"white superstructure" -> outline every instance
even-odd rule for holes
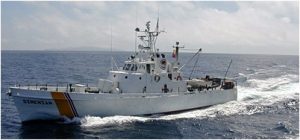
[[[182,67],[178,61],[179,42],[176,42],[176,50],[174,54],[177,60],[173,62],[168,61],[163,53],[160,53],[155,47],[155,43],[158,36],[162,31],[158,31],[158,22],[155,31],[150,31],[150,22],[147,22],[146,29],[142,31],[138,28],[135,30],[142,44],[138,45],[138,51],[128,59],[123,67],[115,67],[110,71],[107,79],[99,79],[97,87],[89,87],[85,85],[77,84],[69,84],[65,87],[53,86],[17,86],[11,87],[9,93],[13,98],[20,115],[22,121],[36,120],[57,119],[64,117],[82,117],[87,115],[100,116],[125,115],[143,115],[178,111],[191,109],[223,103],[237,99],[237,94],[236,83],[230,80],[223,78],[210,78],[209,76],[200,79],[198,78],[184,79],[180,70]],[[200,49],[195,55],[196,55],[202,50]]]

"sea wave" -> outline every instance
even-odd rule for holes
[[[258,91],[273,91],[277,88],[278,88],[283,85],[293,83],[298,82],[298,75],[294,75],[288,74],[287,75],[283,75],[278,77],[274,77],[266,79],[260,80],[262,79],[250,79],[246,81],[244,85],[246,85],[250,88],[256,89]]]

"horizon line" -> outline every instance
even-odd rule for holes
[[[99,52],[110,52],[108,53],[112,52],[109,50],[13,50],[5,49],[1,49],[1,53],[3,51],[28,51],[45,52],[96,52],[94,51]],[[212,52],[202,52],[200,53],[211,54],[225,54],[242,55],[272,55],[289,56],[299,56],[299,52],[298,54],[271,54],[255,53],[228,53]],[[118,50],[120,51],[112,51],[114,52],[133,52],[134,54],[134,51],[122,50]],[[189,51],[181,51],[181,53],[193,53],[195,52]],[[172,51],[162,51],[165,53],[172,53]]]

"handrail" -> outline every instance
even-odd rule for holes
[[[20,89],[22,88],[30,90],[37,90],[54,91],[64,91],[69,92],[72,90],[69,87],[70,84],[37,84],[39,83],[33,84],[22,84],[18,83],[13,86],[9,86],[11,89],[11,87],[15,87]],[[86,83],[85,88],[87,88],[92,87],[87,84]],[[70,85],[74,85],[76,84],[72,84]]]

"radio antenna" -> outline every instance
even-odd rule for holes
[[[155,32],[156,32],[156,36],[158,36],[159,32],[159,8],[158,6],[157,17],[157,22]],[[157,37],[155,37],[154,40],[153,49],[154,47],[154,52],[156,52],[156,48],[155,47],[157,39]]]
[[[112,47],[112,25],[110,25],[110,45],[111,59],[111,70],[113,70],[113,60]]]
[[[137,45],[137,31],[135,31],[135,38],[134,36],[135,40],[135,53],[136,55]],[[137,29],[137,4],[136,6],[136,10],[135,8],[136,12],[135,10],[136,14],[135,12],[136,16],[135,26]]]
[[[227,68],[224,78],[224,81],[226,77],[229,69],[232,63],[232,58],[231,60],[228,67]]]

